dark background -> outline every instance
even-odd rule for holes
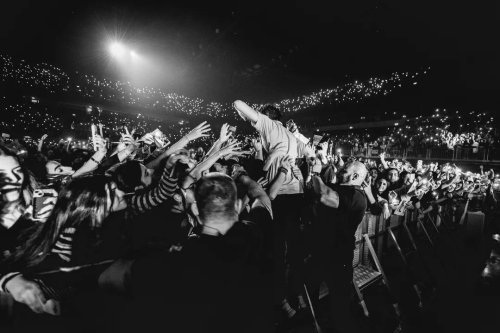
[[[206,1],[199,5],[193,2],[149,1],[128,2],[100,1],[14,1],[2,4],[0,23],[1,52],[31,61],[52,63],[65,69],[92,73],[100,77],[122,78],[106,54],[106,42],[110,36],[117,36],[140,53],[149,56],[163,71],[145,73],[147,85],[195,97],[224,102],[240,98],[256,102],[270,102],[351,81],[387,75],[395,71],[414,71],[431,66],[428,78],[419,86],[397,93],[388,100],[376,101],[376,106],[407,109],[410,114],[436,107],[479,108],[491,110],[496,109],[500,86],[499,44],[500,18],[500,4],[494,1],[488,2],[372,0],[368,1],[329,1],[324,3],[311,1],[266,2],[248,1],[244,3]],[[369,103],[359,107],[361,113],[376,107]]]

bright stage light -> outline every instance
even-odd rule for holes
[[[109,49],[110,53],[115,57],[120,57],[125,54],[126,50],[124,46],[120,43],[118,42],[114,42],[110,44]]]
[[[130,50],[129,55],[130,53],[130,57],[133,59],[135,59],[139,56],[138,55],[134,50]]]

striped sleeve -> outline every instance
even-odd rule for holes
[[[56,242],[52,248],[51,252],[56,255],[62,260],[66,263],[70,262],[72,257],[73,251],[72,247],[73,243],[73,236],[77,230],[71,227],[69,228],[65,228],[59,236]]]
[[[172,175],[172,169],[165,169],[159,182],[155,187],[143,193],[136,194],[131,198],[131,202],[132,208],[135,213],[141,213],[150,210],[155,207],[158,206],[173,196],[175,192],[178,188],[178,179]]]

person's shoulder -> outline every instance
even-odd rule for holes
[[[258,119],[254,122],[252,122],[252,125],[257,129],[259,129],[263,127],[264,126],[268,127],[274,125],[275,122],[273,121],[267,116],[259,112],[256,112],[257,118]]]

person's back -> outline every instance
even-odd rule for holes
[[[139,328],[153,331],[159,327],[176,332],[261,332],[269,323],[264,321],[272,312],[266,310],[266,298],[270,290],[264,275],[257,264],[249,258],[248,239],[250,231],[242,227],[238,230],[221,237],[202,234],[190,238],[179,252],[170,253],[166,252],[151,256],[136,263],[132,274],[138,312],[139,322],[135,321]]]
[[[135,312],[127,329],[134,331],[147,329],[154,331],[160,328],[174,332],[261,332],[272,331],[272,302],[268,298],[271,294],[270,270],[264,259],[264,225],[269,224],[271,219],[270,212],[260,204],[254,205],[246,223],[237,220],[241,205],[236,195],[236,187],[231,178],[220,174],[214,174],[203,178],[198,182],[195,192],[196,207],[201,225],[177,252],[161,251],[136,260],[132,267],[130,283],[135,305]]]

